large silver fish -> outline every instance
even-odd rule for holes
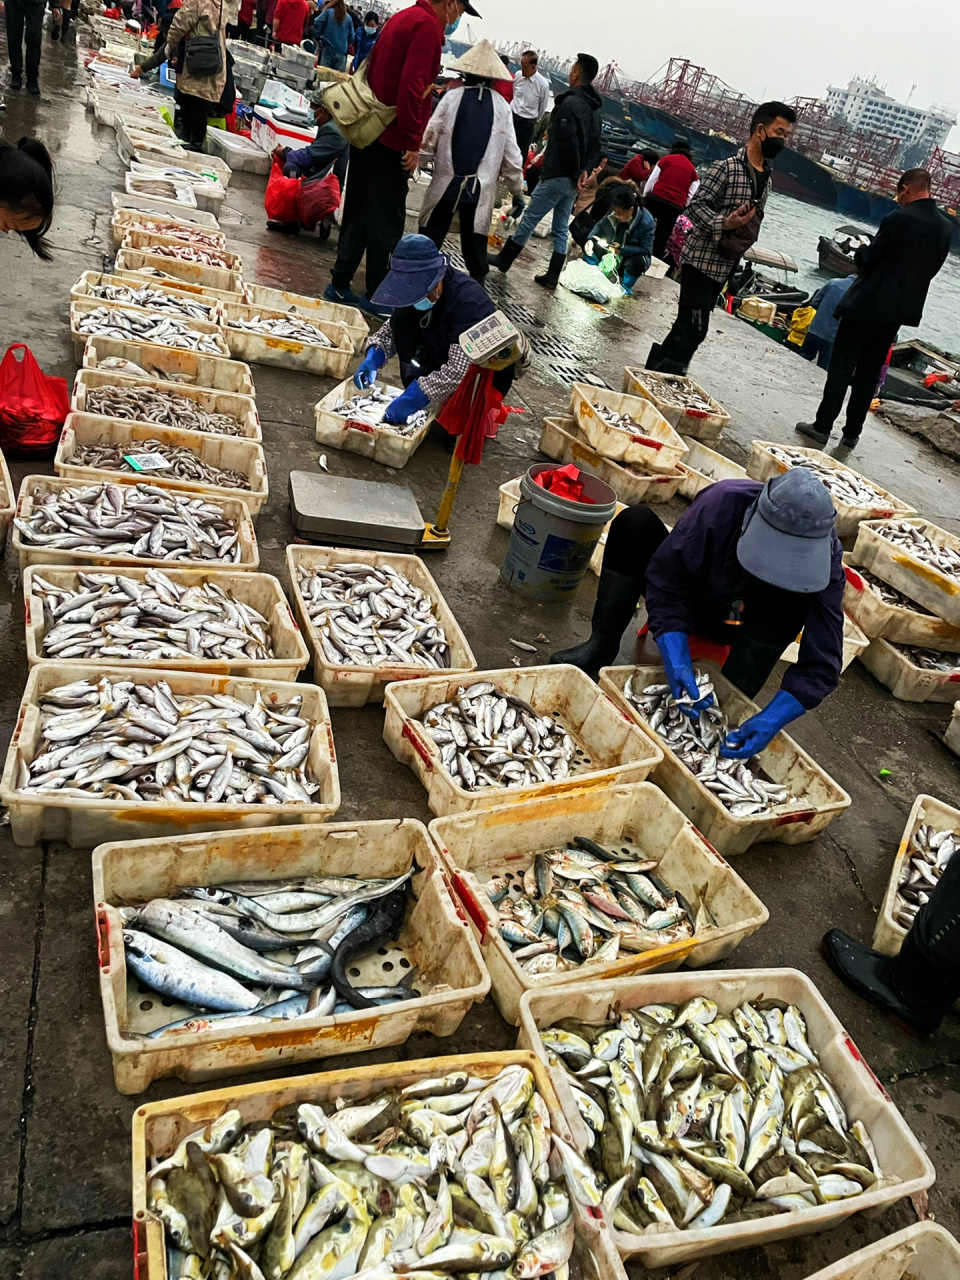
[[[894,907],[895,921],[904,928],[910,930],[920,908],[926,903],[939,881],[949,861],[960,848],[960,835],[949,829],[936,829],[931,823],[922,823],[911,838],[903,864]]]
[[[163,460],[167,464],[159,473],[165,478],[174,478],[213,487],[247,490],[251,488],[249,476],[245,472],[231,468],[223,468],[205,461],[192,449],[151,439],[143,439],[123,444],[104,441],[77,446],[69,460],[73,466],[135,473],[144,470],[143,466],[135,466],[127,459],[131,456],[152,455]]]
[[[178,429],[241,437],[246,434],[242,423],[229,413],[206,411],[197,400],[154,388],[117,385],[87,388],[83,412],[109,417],[153,423]],[[146,371],[141,370],[142,376],[147,377]]]
[[[221,340],[217,335],[192,328],[189,322],[170,316],[159,316],[144,310],[135,310],[118,307],[101,307],[74,317],[77,333],[89,336],[101,334],[123,340],[131,340],[218,356],[226,355]]]
[[[816,461],[800,451],[786,446],[771,444],[766,449],[776,460],[791,468],[802,467],[812,472],[826,487],[835,501],[850,506],[875,506],[889,504],[889,497],[869,482],[846,468],[832,468]]]
[[[875,530],[879,537],[905,550],[913,558],[945,575],[960,579],[960,553],[950,546],[936,540],[941,531],[921,520],[884,521]]]

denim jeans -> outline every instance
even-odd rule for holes
[[[553,209],[553,240],[554,252],[566,254],[568,242],[569,226],[578,192],[577,185],[567,178],[561,176],[540,181],[528,203],[522,219],[512,238],[520,247],[526,245],[534,230],[549,212]]]

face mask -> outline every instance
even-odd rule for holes
[[[761,144],[761,153],[765,159],[771,160],[777,157],[782,151],[786,144],[785,139],[777,137],[766,137]]]
[[[457,18],[454,22],[446,24],[445,31],[446,36],[452,36],[457,30],[460,24],[461,18],[459,14]]]
[[[373,35],[377,33],[379,27],[367,25],[363,28],[368,35]]]
[[[429,296],[413,304],[415,310],[426,312],[430,310],[435,306],[435,302],[429,298]]]

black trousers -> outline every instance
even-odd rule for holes
[[[687,366],[708,333],[711,316],[724,282],[718,282],[694,266],[683,264],[680,275],[680,292],[677,317],[667,337],[653,360],[647,364],[649,369],[669,372],[686,371]],[[670,362],[670,368],[665,368],[665,362]]]
[[[41,56],[43,18],[46,6],[43,0],[11,0],[5,6],[5,20],[10,68],[13,76],[22,77],[24,70],[23,47],[26,43],[26,79],[28,84],[37,82]]]
[[[844,432],[846,438],[858,439],[877,388],[880,374],[890,347],[896,340],[899,326],[882,323],[874,323],[844,316],[840,321],[833,347],[825,386],[815,421],[818,430],[829,433],[841,411],[846,391],[850,388]]]
[[[186,93],[182,93],[178,90],[175,94],[175,99],[179,112],[179,135],[187,146],[201,152],[204,146],[208,117],[215,115],[217,111],[217,104]]]
[[[645,207],[655,219],[656,227],[653,244],[653,256],[664,259],[666,246],[678,217],[683,210],[679,207],[668,202],[658,197],[653,193],[643,199]]]
[[[365,148],[350,147],[349,171],[341,224],[337,259],[331,273],[334,287],[340,290],[348,289],[366,253],[366,296],[371,297],[388,272],[390,254],[404,234],[406,201],[409,176],[402,166],[400,152],[377,141]]]
[[[920,908],[901,953],[908,963],[914,954],[926,965],[935,967],[936,977],[927,983],[922,994],[924,1001],[945,1007],[960,997],[960,854],[955,854],[949,861],[939,882],[933,891],[928,902]]]
[[[513,113],[513,120],[516,138],[524,163],[535,133],[537,121],[533,119],[526,119]]]
[[[754,697],[762,688],[782,653],[804,627],[810,599],[748,577],[744,584],[740,625],[730,625],[727,620],[730,610],[714,600],[693,601],[692,613],[696,632],[715,642],[731,646],[731,652],[723,667],[724,674],[748,697]],[[669,535],[663,520],[646,506],[629,507],[617,516],[611,525],[604,554],[603,572],[611,571],[635,579],[638,597],[645,595],[647,567],[653,555]]]
[[[442,199],[434,208],[427,222],[420,230],[441,249],[450,228],[455,212],[459,212],[461,251],[469,274],[482,285],[488,272],[487,259],[487,237],[475,232],[476,204],[462,202],[456,208],[452,200]]]

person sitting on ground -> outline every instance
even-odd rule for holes
[[[624,289],[631,293],[639,278],[650,268],[656,223],[652,216],[643,206],[643,202],[630,187],[623,186],[615,193],[611,212],[593,226],[587,244],[587,251],[593,244],[593,253],[585,254],[587,261],[597,263],[611,250],[620,255]]]
[[[351,67],[351,72],[356,73],[360,66],[370,54],[379,37],[380,31],[380,21],[376,11],[370,10],[365,15],[361,26],[355,27],[355,51]]]

